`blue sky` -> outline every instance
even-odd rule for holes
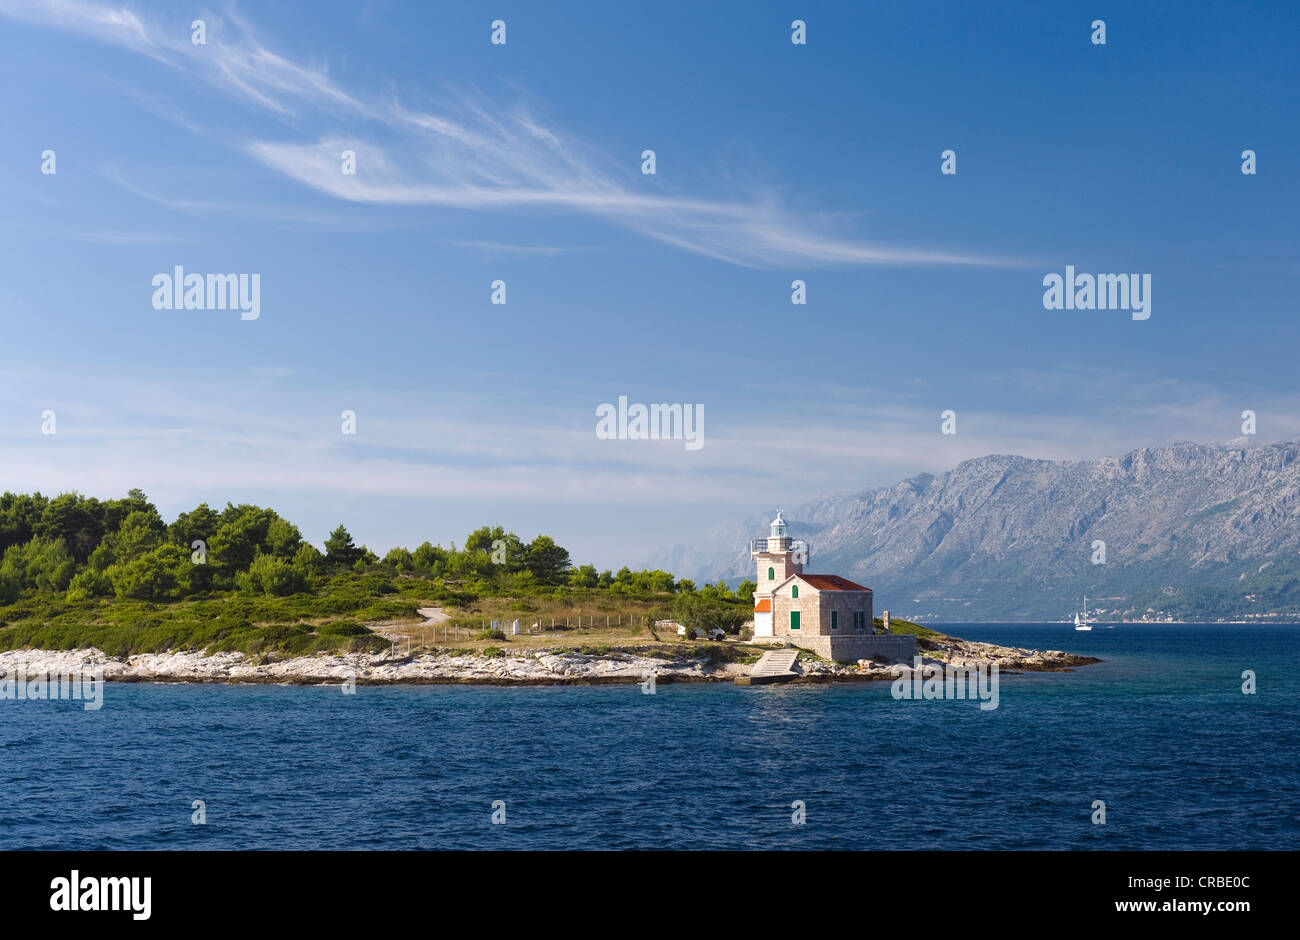
[[[1176,440],[1225,440],[1239,435],[1242,409],[1257,411],[1261,443],[1300,435],[1295,359],[1298,228],[1296,5],[1171,3],[291,4],[0,3],[0,201],[0,283],[7,354],[0,380],[0,487],[113,495],[140,485],[170,517],[200,501],[272,504],[318,542],[340,520],[372,548],[455,540],[484,522],[556,537],[579,561],[617,567],[724,521],[829,493],[853,492],[992,452],[1078,460]],[[1081,271],[1151,273],[1152,318],[1136,323],[1123,311],[1044,310],[1042,277],[1069,264]],[[262,316],[246,323],[234,311],[154,310],[151,278],[178,265],[193,273],[260,273]],[[595,407],[622,394],[635,402],[702,403],[705,443],[597,440]],[[942,410],[958,412],[958,434],[939,435]],[[792,19],[807,21],[807,45],[790,44]],[[794,278],[807,281],[808,304],[789,303]],[[341,150],[356,150],[357,175],[340,173]],[[657,151],[657,175],[639,172],[644,148]],[[1257,151],[1258,175],[1239,172],[1245,148]],[[357,412],[357,435],[340,434],[342,410]],[[938,172],[946,148],[957,151],[957,175]],[[489,303],[494,279],[508,283],[505,306]],[[43,410],[57,412],[57,435],[40,434]],[[1090,43],[1095,18],[1107,21],[1107,45]],[[205,20],[207,45],[190,43],[193,19]],[[496,18],[507,22],[505,46],[488,41]],[[57,174],[40,173],[43,150],[56,151]]]

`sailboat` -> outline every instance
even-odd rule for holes
[[[1092,631],[1092,623],[1089,617],[1087,609],[1086,594],[1084,597],[1084,608],[1082,613],[1076,612],[1074,618],[1074,629],[1077,631]]]

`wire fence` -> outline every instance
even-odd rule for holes
[[[418,649],[431,649],[455,644],[463,640],[485,639],[484,634],[500,633],[507,639],[514,636],[538,636],[550,632],[563,630],[634,627],[646,627],[650,621],[645,614],[601,614],[540,618],[533,620],[514,618],[510,620],[481,620],[476,624],[449,620],[440,624],[416,626],[399,638],[389,637],[392,654],[411,653]]]

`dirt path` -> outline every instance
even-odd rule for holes
[[[439,607],[423,607],[416,610],[426,620],[419,626],[426,627],[440,626],[451,618]]]
[[[397,621],[388,621],[370,622],[365,625],[375,634],[400,645],[408,644],[419,645],[431,634],[435,639],[437,628],[451,619],[440,607],[424,607],[416,610],[425,619],[420,623],[414,625]]]

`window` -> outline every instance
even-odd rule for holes
[[[865,611],[856,611],[854,614],[854,630],[864,630],[866,625],[865,622]]]
[[[791,611],[790,616],[790,630],[800,630],[800,611]]]
[[[791,591],[791,597],[796,600],[799,596],[799,592],[798,585],[793,585]]]
[[[831,630],[838,630],[838,612],[833,610],[831,612]]]
[[[775,580],[775,573],[773,567],[769,567],[768,572],[768,576],[769,580]]]

